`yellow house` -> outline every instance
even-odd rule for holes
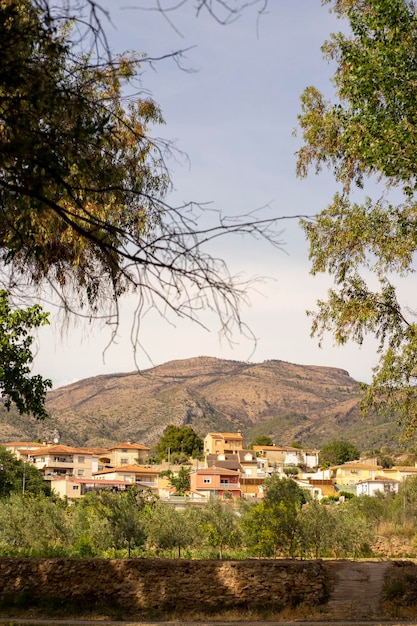
[[[351,487],[356,485],[360,482],[365,480],[374,479],[376,475],[380,475],[382,468],[373,464],[362,463],[359,461],[351,461],[353,462],[348,462],[342,465],[331,467],[329,471],[329,475],[337,487]]]
[[[84,478],[78,478],[66,475],[65,477],[56,477],[51,482],[51,490],[61,498],[67,498],[70,500],[78,499],[84,496],[91,491],[101,491],[105,490],[110,491],[123,491],[133,484],[118,480],[109,481],[99,480],[92,478],[88,479]]]
[[[41,447],[46,447],[46,444],[42,444],[38,442],[31,442],[15,441],[13,442],[1,443],[0,446],[4,447],[8,451],[15,455],[19,459],[26,461],[28,460],[28,457],[31,451],[37,450]]]
[[[65,475],[91,478],[92,473],[93,459],[92,453],[88,453],[83,450],[81,453],[75,448],[62,445],[56,445],[54,446],[45,446],[35,450],[31,450],[28,456],[28,460],[48,479],[58,476],[65,476]]]
[[[135,484],[139,487],[144,488],[149,488],[153,490],[158,489],[159,470],[148,467],[141,467],[134,465],[124,465],[111,468],[107,468],[94,473],[93,477],[95,480],[108,481],[121,481],[125,483]]]
[[[412,476],[417,476],[417,467],[411,466],[395,466],[388,469],[384,469],[379,472],[379,474],[385,477],[401,482],[406,478]]]
[[[212,432],[208,433],[204,439],[204,453],[206,456],[210,454],[222,454],[243,449],[243,438],[241,432],[239,431],[236,433],[228,433]]]
[[[110,464],[115,467],[126,465],[144,464],[149,454],[150,448],[140,444],[128,441],[116,445],[108,449],[110,460]]]

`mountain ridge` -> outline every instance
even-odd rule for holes
[[[202,437],[209,431],[243,431],[246,445],[258,434],[268,434],[279,445],[287,445],[294,441],[308,447],[319,447],[331,439],[348,439],[361,449],[384,445],[399,435],[399,426],[394,422],[373,414],[368,416],[365,421],[361,418],[359,407],[361,396],[359,385],[345,369],[312,365],[298,365],[277,359],[273,359],[259,363],[225,360],[213,357],[200,356],[187,359],[175,360],[141,371],[100,375],[77,381],[48,393],[46,404],[50,416],[43,424],[1,409],[0,416],[0,440],[14,433],[16,439],[38,437],[49,428],[58,429],[62,443],[81,446],[105,446],[129,439],[153,447],[168,424],[189,425]]]

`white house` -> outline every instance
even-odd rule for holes
[[[399,481],[394,479],[381,476],[376,476],[373,478],[371,478],[360,481],[356,484],[356,495],[358,496],[362,495],[375,496],[377,492],[384,493],[390,493],[388,492],[397,493],[398,491]]]

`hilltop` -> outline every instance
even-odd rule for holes
[[[63,443],[80,446],[104,446],[129,439],[151,446],[158,440],[167,424],[190,425],[201,436],[212,430],[231,431],[242,430],[246,444],[258,433],[268,434],[278,444],[286,445],[294,441],[308,447],[319,447],[325,442],[335,438],[347,439],[363,450],[389,443],[397,438],[399,431],[396,423],[380,416],[371,415],[364,419],[360,416],[359,405],[361,394],[358,383],[345,370],[329,367],[299,365],[277,360],[254,363],[225,360],[203,356],[184,360],[172,361],[147,370],[88,378],[50,392],[47,398],[47,409],[52,417],[43,423],[1,410],[0,440],[8,440],[42,438],[44,432],[57,428]]]

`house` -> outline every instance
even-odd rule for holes
[[[56,476],[73,476],[81,478],[91,478],[93,472],[98,466],[98,458],[93,452],[86,448],[81,449],[60,445],[49,445],[38,448],[29,452],[28,459],[43,475],[47,479],[51,479]]]
[[[72,500],[81,498],[91,491],[101,491],[106,490],[114,492],[115,491],[123,491],[127,488],[132,486],[132,483],[118,480],[111,480],[105,481],[92,479],[78,478],[67,475],[64,477],[55,477],[51,482],[51,487],[52,491],[62,498],[68,498],[68,500]]]
[[[318,459],[319,451],[315,450],[306,450],[301,448],[290,446],[253,446],[253,450],[259,458],[267,461],[269,468],[276,469],[280,467],[287,467],[304,465],[309,468],[313,468],[318,466]]]
[[[381,476],[375,476],[374,478],[360,481],[356,484],[356,495],[358,496],[363,495],[374,496],[378,493],[398,493],[399,481],[394,479]]]
[[[190,474],[190,490],[198,493],[208,498],[220,498],[225,497],[226,492],[235,498],[241,497],[240,478],[240,471],[213,466],[212,467],[196,470]]]
[[[222,454],[243,449],[243,438],[240,430],[236,433],[226,433],[214,432],[208,433],[204,439],[204,452],[205,456],[212,454]]]
[[[93,474],[93,478],[97,481],[121,481],[130,485],[134,484],[140,488],[147,489],[158,490],[158,485],[159,471],[153,467],[142,467],[135,465],[123,465],[115,467],[103,469]]]
[[[126,465],[145,464],[148,456],[150,448],[140,444],[127,441],[128,442],[120,443],[108,449],[108,453],[110,465],[116,467]]]
[[[28,458],[31,451],[37,450],[41,447],[46,447],[46,444],[42,444],[38,442],[30,442],[17,441],[13,442],[1,443],[0,445],[13,454],[20,460],[24,461],[28,461]]]
[[[409,477],[413,476],[417,476],[417,467],[413,466],[395,466],[391,468],[384,469],[378,473],[387,478],[391,478],[400,482]]]
[[[261,487],[267,474],[263,470],[253,450],[246,450],[242,449],[231,452],[219,454],[209,454],[206,458],[207,467],[213,467],[229,469],[238,471],[240,475],[240,486],[242,496],[247,497],[253,497],[259,495]]]
[[[361,481],[372,479],[381,474],[382,467],[371,464],[367,464],[360,461],[352,461],[341,465],[329,468],[329,476],[340,490],[349,487],[353,488]]]

